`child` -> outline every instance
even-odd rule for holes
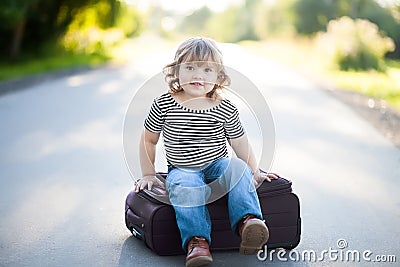
[[[145,128],[140,141],[140,161],[143,178],[136,183],[136,192],[147,187],[150,191],[153,185],[164,187],[164,183],[154,176],[156,172],[154,166],[156,146],[162,131],[168,167],[168,173],[165,186],[174,209],[182,240],[182,248],[187,251],[186,266],[200,266],[211,262],[212,258],[209,250],[211,226],[208,210],[205,205],[211,195],[209,183],[217,183],[223,186],[228,193],[228,205],[231,229],[241,236],[240,253],[245,254],[255,254],[268,239],[270,233],[262,219],[259,201],[254,186],[263,181],[278,178],[273,174],[262,174],[258,169],[255,157],[239,118],[238,110],[230,101],[221,97],[218,91],[231,83],[223,65],[222,55],[213,40],[206,38],[190,38],[182,43],[177,49],[174,62],[163,68],[170,91],[155,99],[144,124]],[[228,158],[226,140],[232,148],[238,158]]]

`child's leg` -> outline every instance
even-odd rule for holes
[[[253,176],[251,170],[245,162],[237,158],[222,158],[209,165],[206,171],[206,176],[211,178],[211,179],[219,177],[218,182],[224,186],[229,191],[228,196],[228,207],[231,226],[232,230],[238,233],[238,224],[246,214],[251,214],[260,219],[262,219],[262,215],[259,201],[253,182]]]
[[[253,180],[253,175],[249,166],[243,161],[237,158],[232,158],[230,164],[222,177],[226,185],[230,190],[228,197],[228,208],[230,217],[231,229],[238,233],[237,225],[246,214],[251,214],[260,219],[263,219],[262,216],[260,204],[255,188]],[[237,205],[237,203],[241,203],[241,205]]]
[[[189,171],[185,169],[175,168],[170,168],[166,181],[166,187],[169,193],[169,197],[175,211],[177,223],[179,228],[182,240],[182,246],[185,251],[186,249],[186,245],[190,238],[194,236],[203,237],[210,243],[211,239],[210,235],[211,231],[211,224],[209,214],[205,204],[210,194],[210,188],[204,183],[204,174],[200,171]]]

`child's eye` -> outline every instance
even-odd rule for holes
[[[186,66],[186,69],[191,71],[194,70],[194,67],[189,65],[190,66]]]
[[[206,67],[205,72],[212,72],[215,70],[211,68],[207,68]]]

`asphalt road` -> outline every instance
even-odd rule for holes
[[[47,81],[24,90],[0,96],[0,184],[0,266],[184,266],[184,256],[159,257],[130,235],[124,224],[124,199],[132,187],[130,172],[125,163],[123,142],[124,116],[130,102],[144,81],[160,71],[165,64],[170,62],[170,55],[153,50],[150,56],[122,67],[107,67]],[[396,266],[400,260],[399,240],[400,236],[400,151],[381,135],[365,120],[357,116],[351,109],[317,88],[315,84],[289,69],[251,54],[235,46],[227,45],[222,47],[227,65],[241,72],[257,85],[270,107],[275,123],[275,155],[271,169],[291,179],[301,202],[302,230],[301,243],[291,255],[300,255],[298,260],[291,260],[287,254],[262,261],[255,256],[243,256],[234,251],[213,253],[215,266]],[[360,261],[346,260],[347,250],[360,254]],[[315,251],[317,259],[301,259],[301,253]],[[396,257],[397,263],[373,262],[378,259],[392,260],[391,255]],[[249,134],[256,130],[249,128]],[[132,133],[133,140],[137,133]]]

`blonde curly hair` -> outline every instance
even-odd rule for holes
[[[218,65],[218,77],[213,89],[207,94],[207,97],[213,98],[217,97],[217,90],[222,89],[226,86],[229,86],[231,81],[229,76],[226,73],[223,63],[223,59],[221,51],[219,50],[215,41],[211,39],[203,37],[192,37],[181,43],[178,48],[175,55],[174,61],[164,67],[163,72],[165,75],[165,80],[167,83],[172,94],[176,93],[183,90],[179,82],[179,68],[180,64],[190,62],[210,62],[210,60]]]

